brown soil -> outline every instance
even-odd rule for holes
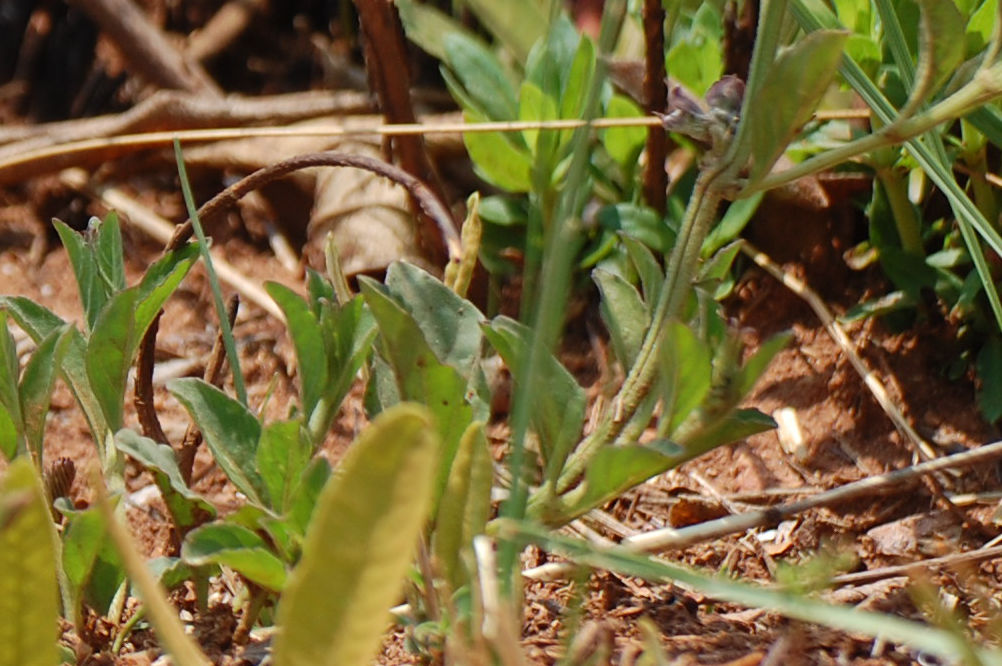
[[[784,287],[757,269],[747,269],[727,307],[749,350],[777,331],[792,329],[795,339],[775,360],[746,403],[770,414],[782,407],[795,408],[804,437],[803,448],[789,453],[772,431],[717,450],[646,484],[604,509],[634,532],[689,524],[749,508],[762,507],[911,464],[914,455],[809,308]],[[919,657],[908,650],[719,602],[682,587],[650,584],[606,572],[582,580],[527,584],[523,631],[524,651],[530,663],[551,664],[571,653],[570,663],[582,663],[588,655],[609,648],[611,663],[632,665],[644,647],[640,618],[648,618],[669,657],[678,664],[912,663]],[[825,553],[851,555],[848,569],[862,571],[958,552],[982,545],[995,533],[994,500],[976,501],[949,514],[923,485],[810,512],[766,530],[723,538],[664,555],[672,560],[750,580],[772,581],[782,569]],[[943,369],[956,356],[951,329],[926,322],[902,333],[890,333],[877,321],[852,325],[850,335],[920,433],[947,454],[991,441],[997,433],[979,418],[971,381],[947,381]],[[70,191],[52,178],[39,178],[0,189],[0,294],[26,296],[76,322],[82,314],[68,259],[47,221],[54,215],[81,229],[89,215],[106,212],[90,199]],[[294,353],[283,326],[256,306],[244,305],[234,328],[253,406],[266,402],[269,418],[284,415],[295,398]],[[215,335],[215,320],[205,274],[197,267],[167,306],[158,338],[158,360],[195,359],[185,373],[199,376]],[[267,652],[258,640],[238,647],[231,641],[237,621],[224,580],[214,590],[211,611],[198,614],[190,589],[173,597],[203,647],[218,664],[257,664]],[[302,290],[302,277],[283,268],[269,248],[234,215],[207,229],[226,258],[255,281],[274,280]],[[1002,588],[996,564],[990,560],[961,570],[936,572],[929,579],[951,596],[976,630],[985,628]],[[66,386],[56,386],[46,441],[47,458],[70,457],[81,471],[96,463],[93,442]],[[87,636],[63,635],[84,663],[150,664],[161,654],[149,629],[135,630],[118,655],[107,654],[112,628],[104,618],[92,617]],[[109,164],[109,175],[152,209],[174,222],[185,217],[170,165],[158,162],[128,173]],[[297,61],[283,65],[277,53],[263,52],[254,74],[229,84],[253,92],[282,90],[289,70],[303,76],[302,86],[323,84],[304,75],[310,64],[304,34],[293,31],[291,20],[280,35]],[[921,617],[901,577],[837,589],[828,596],[834,600],[914,618]],[[598,396],[611,375],[601,341],[590,344],[585,325],[571,331],[567,360]],[[170,531],[164,508],[154,503],[129,509],[130,528],[148,557],[166,553]],[[239,498],[203,448],[195,462],[195,488],[225,512],[239,506]],[[323,449],[335,462],[365,422],[357,386]],[[848,275],[837,269],[839,288],[824,290],[836,311],[882,290],[878,275]],[[0,117],[23,123],[59,113],[40,110],[45,83],[35,80],[32,93],[0,100]],[[162,247],[126,225],[125,240],[130,280],[136,280]],[[156,406],[168,437],[177,442],[188,424],[185,413],[159,385]],[[997,468],[964,470],[952,492],[981,493],[1000,490]],[[403,630],[387,636],[380,663],[413,663],[421,659],[406,650]],[[798,271],[815,256],[817,238],[790,249],[788,269]],[[196,173],[196,195],[202,200],[223,188],[220,172]],[[93,499],[79,472],[70,497],[82,504]],[[218,3],[191,2],[185,21],[195,21]],[[147,474],[130,467],[128,491],[151,485]],[[526,567],[547,562],[546,554],[531,549],[525,556]],[[65,114],[68,103],[51,94],[47,101]],[[597,319],[587,310],[580,320],[597,329]],[[120,102],[113,97],[98,107],[106,113]],[[108,55],[98,64],[113,72],[115,59]],[[138,427],[130,404],[126,425]]]

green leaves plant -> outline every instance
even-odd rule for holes
[[[429,411],[419,406],[401,404],[381,413],[354,443],[343,462],[339,474],[324,488],[306,538],[302,559],[292,575],[277,610],[278,635],[275,642],[275,663],[279,666],[298,664],[364,664],[374,653],[386,624],[389,609],[398,596],[432,500],[435,459],[438,446]]]
[[[58,663],[56,646],[58,611],[58,593],[56,575],[55,539],[45,497],[37,474],[26,457],[12,462],[0,480],[0,615],[5,619],[0,624],[0,663],[30,666],[53,666]]]
[[[597,269],[592,272],[592,277],[601,292],[600,311],[609,333],[616,356],[625,369],[630,367],[635,361],[650,323],[650,312],[636,288],[620,276],[601,269]]]
[[[243,405],[213,386],[199,379],[186,378],[170,381],[167,388],[184,406],[199,428],[216,462],[235,486],[253,502],[261,506],[267,506],[267,490],[264,482],[257,470],[256,459],[262,428],[256,417]]]
[[[584,391],[574,378],[552,354],[546,353],[541,355],[539,368],[526,368],[523,361],[530,345],[532,333],[530,329],[507,317],[498,317],[484,328],[484,334],[512,372],[516,390],[527,390],[524,385],[528,381],[536,382],[532,390],[536,399],[530,407],[529,416],[531,426],[538,436],[547,478],[553,480],[558,476],[568,454],[578,440],[584,421],[587,400]]]
[[[100,312],[111,295],[125,288],[124,265],[121,234],[117,217],[114,213],[109,213],[103,222],[97,218],[90,218],[86,239],[58,220],[54,220],[54,225],[69,256],[76,279],[89,330],[93,327]]]
[[[919,58],[908,101],[900,113],[902,117],[907,116],[931,95],[938,91],[942,86],[954,73],[965,57],[965,41],[957,37],[965,32],[964,18],[958,10],[954,2],[947,0],[918,0],[921,7]]]
[[[154,480],[164,499],[175,526],[182,535],[190,529],[215,517],[216,511],[212,505],[185,484],[172,448],[167,445],[160,444],[129,429],[124,429],[115,434],[115,443],[118,449],[133,458],[153,475]]]
[[[268,590],[279,591],[284,587],[286,579],[286,570],[284,564],[273,553],[263,538],[246,528],[238,525],[216,522],[196,528],[188,534],[182,547],[182,559],[193,566],[203,566],[214,564],[226,566],[238,572],[252,582]]]
[[[741,120],[747,123],[753,164],[749,176],[749,182],[754,182],[766,175],[783,152],[790,141],[810,117],[835,74],[848,33],[841,31],[820,30],[811,33],[781,53],[773,63],[755,97],[746,108],[755,109],[768,109],[768,112],[754,113]]]

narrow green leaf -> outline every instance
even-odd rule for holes
[[[217,463],[234,485],[252,501],[264,506],[267,490],[257,470],[256,455],[261,433],[261,424],[249,409],[210,384],[196,378],[183,378],[168,382],[168,389],[184,406],[200,430]]]
[[[98,266],[93,250],[81,235],[59,220],[53,220],[54,226],[69,257],[77,283],[81,301],[86,318],[88,331],[92,328],[109,295],[110,291],[100,279]],[[91,224],[98,223],[97,218],[91,218]]]
[[[273,591],[281,591],[285,585],[287,574],[284,564],[272,553],[264,539],[244,526],[218,522],[201,526],[191,531],[184,539],[181,556],[184,561],[195,566],[203,566],[214,564],[229,567],[260,586]]]
[[[756,211],[764,195],[764,191],[745,198],[732,202],[728,207],[720,222],[714,227],[704,240],[700,254],[705,258],[710,256],[720,248],[739,237],[741,233]]]
[[[673,434],[698,405],[702,403],[710,389],[712,372],[711,354],[708,346],[697,338],[695,334],[688,326],[676,321],[667,323],[661,349],[662,361],[663,409],[662,419],[663,423],[659,430],[665,434]]]
[[[596,57],[594,43],[588,38],[583,36],[579,38],[573,60],[566,74],[566,78],[560,98],[560,118],[580,118],[583,114],[588,92],[594,72]],[[623,109],[619,102],[626,101],[630,105],[627,99],[615,94],[610,101],[608,117],[616,117],[612,111],[618,111]],[[646,129],[640,128],[642,134],[646,134]],[[567,132],[565,135],[569,140],[571,132]],[[612,100],[621,100],[614,104]]]
[[[454,591],[470,581],[463,565],[463,553],[471,548],[473,536],[483,533],[490,511],[490,493],[493,473],[491,459],[483,423],[477,422],[471,424],[463,436],[452,467],[447,487],[440,502],[435,525],[433,548],[445,575]]]
[[[86,365],[90,386],[112,431],[120,429],[123,424],[124,398],[128,374],[132,361],[129,351],[138,344],[133,324],[138,292],[133,288],[114,295],[93,324],[91,336],[86,349]]]
[[[177,528],[183,533],[193,527],[204,523],[216,516],[216,509],[200,495],[185,484],[171,446],[160,444],[129,429],[123,429],[115,434],[115,443],[118,449],[133,458],[152,474]]]
[[[412,404],[392,407],[375,419],[349,450],[338,475],[324,488],[306,538],[301,559],[279,603],[274,657],[276,666],[362,664],[373,658],[386,625],[389,609],[397,600],[431,502],[437,444],[428,411]]]
[[[46,418],[50,404],[52,389],[71,337],[71,327],[67,325],[62,328],[54,330],[39,344],[26,365],[20,383],[21,404],[23,419],[24,434],[29,449],[40,465],[42,460],[42,445]]]
[[[268,293],[281,309],[286,318],[288,331],[293,343],[296,354],[303,412],[308,415],[312,414],[328,383],[328,371],[329,361],[319,321],[305,300],[289,288],[274,282],[268,282],[265,286]]]
[[[5,406],[0,405],[0,451],[5,459],[9,461],[13,459],[17,453],[19,433],[12,416]]]
[[[440,464],[436,484],[436,497],[440,497],[446,486],[451,466],[462,434],[473,420],[474,411],[467,400],[467,382],[455,368],[440,362],[412,316],[390,295],[385,287],[369,279],[360,278],[361,291],[379,326],[382,354],[393,369],[402,399],[426,404],[434,416],[442,446],[439,460]]]
[[[572,448],[578,441],[584,421],[587,399],[584,391],[574,378],[552,354],[545,353],[540,360],[543,366],[525,370],[535,384],[531,394],[537,397],[530,407],[530,424],[538,435],[546,469],[547,478],[555,479],[561,471],[564,461]],[[523,366],[522,359],[528,351],[532,333],[527,327],[506,317],[497,317],[483,329],[485,336],[515,375],[514,380],[516,390],[525,390],[524,384],[528,378],[519,376]]]
[[[783,332],[773,336],[763,343],[755,353],[745,363],[741,369],[736,388],[738,399],[742,398],[750,392],[769,364],[776,355],[789,344],[792,338],[792,332]]]
[[[260,473],[268,493],[270,508],[280,515],[290,507],[293,492],[297,486],[310,461],[312,450],[310,444],[303,436],[300,421],[282,421],[268,424],[262,432],[256,455],[256,467]]]
[[[600,134],[603,144],[611,157],[615,160],[625,169],[631,169],[636,168],[638,159],[647,139],[648,129],[644,127],[622,127],[603,130]],[[639,118],[645,115],[642,109],[628,98],[622,95],[616,94],[610,98],[605,115],[609,118]]]
[[[294,528],[299,536],[305,535],[308,526],[319,497],[331,474],[330,464],[324,457],[316,456],[302,475],[299,483],[294,490],[288,513],[288,524]]]
[[[902,110],[901,115],[908,115],[930,96],[936,93],[955,71],[965,57],[965,40],[958,37],[965,34],[965,19],[951,0],[918,0],[921,10],[919,52],[918,64],[908,101]]]
[[[848,33],[844,31],[819,30],[810,33],[791,47],[781,52],[771,67],[757,95],[748,108],[769,110],[753,114],[741,120],[750,124],[747,131],[750,138],[753,163],[748,182],[753,183],[766,175],[784,151],[787,145],[810,117],[835,74]]]
[[[476,106],[465,110],[486,114],[486,120],[514,120],[517,116],[517,105],[515,93],[507,75],[497,58],[479,41],[458,33],[450,33],[444,37],[445,60],[458,82]]]
[[[558,118],[558,112],[555,99],[529,81],[523,81],[519,91],[519,107],[518,120],[531,122],[554,120]],[[552,131],[541,131],[537,129],[528,129],[521,132],[531,153],[536,156],[536,160],[550,160],[556,147],[556,133]]]
[[[776,424],[772,418],[754,409],[740,409],[729,413],[725,417],[716,419],[708,424],[701,424],[700,428],[694,429],[678,436],[678,443],[691,453],[691,458],[723,445],[731,443],[774,428]]]
[[[601,269],[595,269],[591,275],[601,293],[600,309],[601,315],[609,331],[616,357],[624,368],[630,368],[636,359],[650,323],[650,313],[636,289],[620,276]]]
[[[18,385],[20,370],[15,342],[7,324],[7,314],[0,312],[0,407],[4,408],[18,433],[23,433],[23,424],[20,393]]]
[[[23,457],[12,462],[0,482],[0,617],[5,618],[0,624],[0,664],[24,666],[53,666],[58,663],[56,646],[58,634],[58,590],[56,574],[55,541],[50,515],[40,482],[29,458]]]
[[[104,282],[106,293],[112,294],[125,288],[124,253],[120,226],[117,215],[114,211],[110,211],[102,221],[92,217],[91,224],[92,229],[96,228],[96,237],[93,242],[94,246],[94,256],[98,277]]]
[[[626,249],[641,281],[645,303],[656,303],[664,280],[664,270],[649,248],[643,243],[627,234],[619,234],[620,241]]]
[[[506,520],[497,525],[501,538],[517,540],[519,544],[534,543],[542,548],[579,564],[657,582],[676,581],[716,599],[777,612],[787,617],[909,646],[915,650],[925,652],[947,661],[953,660],[959,654],[966,654],[970,648],[967,637],[894,616],[840,605],[792,594],[788,591],[735,581],[722,575],[710,575],[642,554],[631,553],[621,547],[602,549],[583,541],[562,536],[539,526]],[[978,656],[987,664],[1002,664],[1002,654],[999,650],[978,649]]]

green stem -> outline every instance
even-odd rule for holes
[[[876,174],[880,184],[884,189],[890,207],[903,249],[912,255],[924,257],[924,250],[921,235],[920,224],[914,208],[907,194],[907,183],[892,169],[879,169]]]

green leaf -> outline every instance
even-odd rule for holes
[[[281,591],[285,585],[287,574],[284,564],[272,553],[264,539],[244,526],[217,522],[196,528],[187,535],[182,546],[182,559],[189,564],[196,566],[215,564],[231,568],[256,584],[273,591]]]
[[[684,461],[648,445],[625,445],[621,446],[606,446],[598,451],[587,467],[584,479],[580,485],[567,493],[561,499],[560,514],[545,517],[547,524],[553,525],[565,523],[595,507],[599,506],[652,477]]]
[[[703,242],[701,253],[704,258],[711,256],[720,248],[739,237],[741,233],[756,211],[764,195],[764,191],[738,200],[730,204],[720,222],[712,229]]]
[[[921,8],[919,55],[914,82],[908,100],[900,115],[907,115],[941,87],[954,73],[965,57],[965,40],[957,37],[965,33],[965,20],[952,0],[917,0]]]
[[[543,10],[547,3],[542,3],[537,0],[509,0],[501,3],[490,0],[466,0],[465,5],[480,19],[480,24],[487,28],[505,46],[510,50],[517,60],[524,62],[534,44],[545,35],[548,27],[547,13]]]
[[[0,451],[6,460],[12,460],[17,453],[18,445],[19,432],[14,423],[13,418],[5,406],[0,405]]]
[[[584,112],[587,95],[594,73],[596,60],[594,43],[583,35],[578,41],[573,60],[566,74],[566,78],[560,98],[560,118],[580,118]],[[611,112],[624,110],[624,106],[617,101],[613,110],[613,101],[620,100],[627,102],[626,107],[631,104],[627,99],[615,94],[610,102],[608,116],[617,117]],[[646,129],[640,128],[642,134],[646,135]],[[570,137],[571,132],[567,131],[566,138]]]
[[[281,309],[286,318],[288,331],[296,353],[297,365],[301,394],[302,409],[305,414],[312,414],[329,382],[328,371],[329,361],[327,357],[325,341],[319,320],[305,300],[286,286],[273,282],[267,282],[265,287],[269,295]]]
[[[678,437],[678,443],[691,453],[690,458],[718,447],[776,427],[775,420],[755,409],[740,409],[729,413],[723,418],[716,419],[712,422]]]
[[[440,497],[446,486],[451,466],[462,434],[473,420],[473,409],[466,400],[468,383],[455,368],[440,362],[425,338],[424,333],[409,313],[388,293],[388,289],[370,279],[360,278],[361,291],[379,326],[382,354],[394,371],[402,399],[426,404],[434,416],[442,447],[439,460],[440,464],[436,482],[436,497]]]
[[[476,39],[462,24],[433,6],[426,3],[416,2],[412,0],[394,0],[395,5],[407,38],[439,61],[446,61],[444,38],[448,34],[459,33],[470,39]]]
[[[769,110],[755,113],[741,120],[750,124],[747,131],[750,138],[753,163],[748,182],[753,183],[768,174],[773,165],[783,153],[788,144],[810,117],[835,74],[848,33],[844,31],[818,30],[807,35],[791,47],[781,52],[769,70],[755,98],[747,108]]]
[[[599,212],[597,218],[600,225],[605,228],[640,241],[648,247],[662,254],[668,254],[674,245],[675,235],[673,231],[654,210],[646,207],[628,203],[620,203],[612,205],[604,206]]]
[[[532,333],[527,327],[509,318],[500,316],[484,327],[484,334],[512,372],[516,389],[527,380],[521,373],[526,372],[535,384],[532,393],[537,398],[530,408],[530,424],[538,436],[548,479],[556,479],[569,452],[579,439],[584,422],[587,399],[584,391],[574,378],[552,354],[546,353],[540,360],[542,367],[524,369],[522,361],[529,348]]]
[[[531,156],[523,149],[515,147],[503,133],[495,132],[466,132],[463,137],[465,145],[478,173],[485,181],[510,192],[528,192],[531,186],[530,174],[532,165]],[[465,114],[466,122],[471,123],[485,122],[485,118],[477,112],[468,110]]]
[[[486,320],[483,315],[474,305],[445,286],[441,281],[420,268],[406,262],[395,262],[388,268],[385,283],[390,293],[411,316],[423,334],[424,339],[440,361],[456,369],[466,380],[472,380],[474,371],[478,366],[483,336],[480,325]]]
[[[270,424],[264,428],[258,447],[256,457],[256,467],[259,471],[265,485],[270,502],[270,507],[277,513],[282,514],[290,507],[292,495],[308,465],[312,454],[312,448],[303,435],[300,423],[296,421],[283,421]]]
[[[309,465],[301,477],[300,481],[294,490],[290,503],[290,508],[288,512],[288,524],[295,529],[299,536],[304,536],[321,492],[331,475],[330,465],[325,458],[317,456]]]
[[[367,663],[374,656],[388,620],[388,609],[397,601],[431,503],[437,444],[428,411],[415,405],[397,405],[378,416],[349,449],[338,475],[329,482],[321,495],[304,544],[302,559],[292,574],[278,607],[274,658],[277,666],[300,664],[331,665]]]
[[[647,139],[648,129],[644,127],[620,127],[603,130],[600,134],[604,146],[611,157],[615,160],[625,169],[632,169],[636,167],[639,156],[642,151]],[[623,95],[615,94],[610,98],[605,115],[609,118],[641,118],[645,115],[642,109],[631,100]]]
[[[30,460],[24,457],[10,463],[0,483],[0,617],[4,618],[0,625],[0,664],[27,666],[45,666],[58,664],[56,645],[58,636],[59,605],[56,572],[55,537],[47,504],[40,482]]]
[[[791,332],[782,332],[771,337],[760,345],[759,349],[746,361],[740,371],[736,388],[739,400],[751,392],[755,384],[765,371],[772,360],[778,353],[788,346],[793,336]]]
[[[445,61],[456,78],[457,82],[475,105],[472,109],[467,107],[466,112],[476,111],[478,116],[482,114],[491,120],[514,120],[517,116],[517,104],[514,90],[502,66],[495,56],[483,46],[481,42],[459,33],[451,33],[444,36]]]
[[[555,98],[547,94],[536,85],[528,81],[524,81],[520,87],[519,96],[519,110],[518,121],[545,121],[557,119],[558,115]],[[539,160],[549,161],[552,157],[556,148],[556,133],[552,131],[543,131],[536,129],[528,129],[521,132],[530,151]]]
[[[112,294],[125,288],[125,278],[123,246],[120,226],[117,215],[114,211],[110,211],[102,222],[95,217],[90,220],[90,228],[95,229],[94,256],[98,275],[104,284],[107,293]]]
[[[700,3],[689,31],[676,40],[667,55],[666,68],[673,78],[697,95],[703,96],[713,83],[719,79],[723,73],[723,64],[722,41],[724,34],[722,16],[713,3]]]
[[[182,534],[193,527],[204,523],[216,516],[216,509],[201,496],[186,485],[177,464],[175,454],[170,446],[160,444],[129,429],[123,429],[115,434],[115,443],[117,448],[134,459],[152,474],[170,513],[175,525]]]
[[[620,234],[620,240],[627,252],[640,278],[645,303],[656,303],[664,280],[664,270],[649,248],[644,244],[626,234]]]
[[[473,537],[483,532],[491,511],[490,495],[493,472],[492,462],[483,423],[476,422],[471,424],[463,436],[451,470],[447,487],[440,502],[433,535],[433,548],[442,570],[455,591],[471,581],[463,566],[463,554],[471,549]]]
[[[591,274],[601,293],[600,312],[609,332],[616,357],[624,368],[630,368],[636,359],[650,323],[650,313],[636,289],[620,276],[601,269],[595,269]]]
[[[184,406],[200,430],[217,463],[234,485],[252,501],[262,506],[266,505],[267,488],[257,470],[256,455],[261,433],[261,426],[254,414],[238,401],[228,396],[220,390],[200,379],[183,378],[168,382],[168,389]]]
[[[68,324],[62,328],[53,331],[43,339],[34,352],[25,367],[20,384],[21,405],[23,418],[24,435],[29,449],[40,464],[43,459],[42,452],[46,416],[49,410],[52,390],[62,360],[71,338],[71,328]]]
[[[1002,340],[995,336],[989,337],[978,354],[976,365],[980,385],[977,396],[979,407],[985,419],[993,424],[1002,417]]]
[[[68,255],[76,279],[81,301],[87,322],[87,330],[91,329],[96,321],[101,310],[110,295],[110,291],[98,274],[98,266],[91,247],[85,241],[82,235],[76,232],[59,220],[52,220],[55,228]]]
[[[14,451],[22,446],[18,442],[22,440],[24,429],[19,388],[18,384],[20,371],[15,342],[7,324],[7,318],[6,313],[0,313],[0,405],[6,412],[17,433],[23,433],[16,436]],[[12,458],[15,452],[6,453],[8,458]]]
[[[702,403],[710,389],[712,372],[711,354],[708,346],[697,338],[695,334],[688,326],[676,321],[667,323],[661,349],[663,400],[663,414],[662,419],[667,426],[659,429],[664,433],[673,434],[694,409]]]
[[[709,575],[644,554],[631,553],[622,547],[603,549],[584,541],[563,536],[540,526],[501,519],[497,525],[501,538],[515,541],[520,545],[533,542],[546,550],[578,564],[656,582],[677,582],[712,598],[776,612],[790,618],[810,623],[820,624],[850,633],[871,636],[892,643],[900,643],[947,661],[954,660],[956,656],[970,653],[971,643],[968,637],[890,615],[868,611],[794,594],[789,591],[736,581],[725,575]],[[1002,664],[1002,652],[976,647],[983,664]]]

